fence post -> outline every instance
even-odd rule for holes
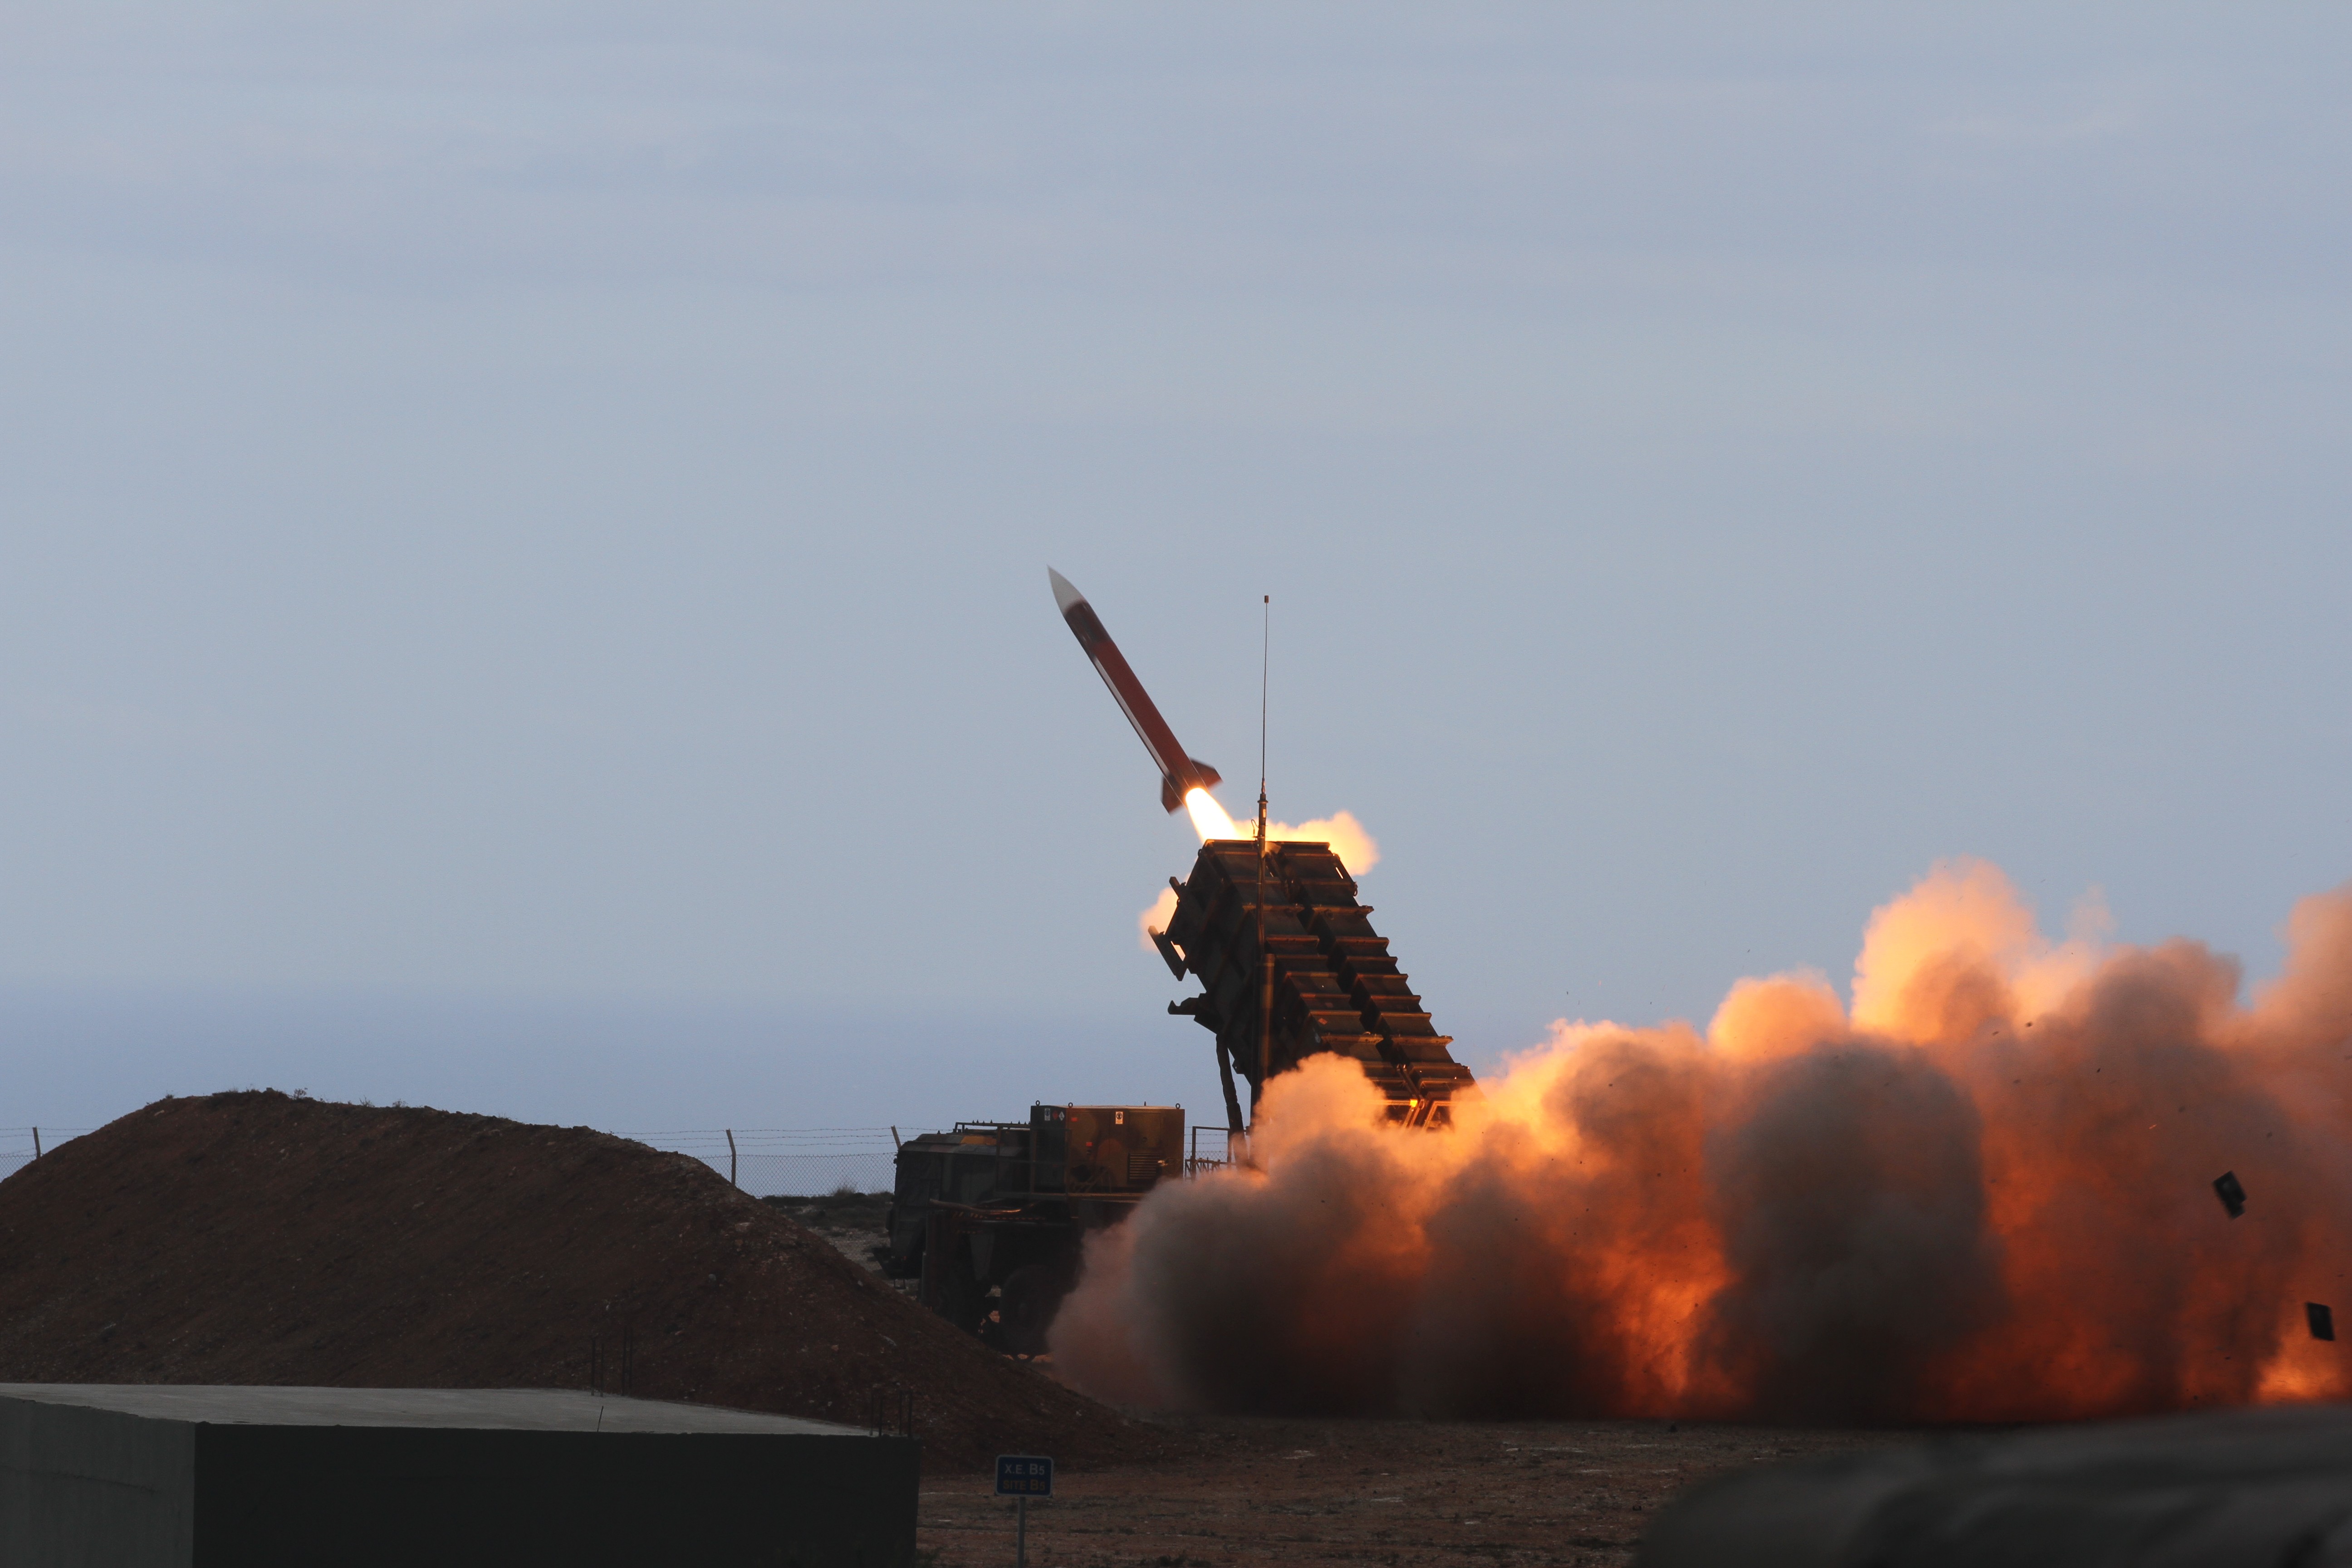
[[[726,1130],[726,1136],[730,1151],[730,1184],[740,1190],[737,1173],[738,1160],[735,1142],[731,1130]]]
[[[38,1129],[36,1125],[32,1130],[34,1147],[34,1157],[37,1162],[42,1156],[42,1152]]]

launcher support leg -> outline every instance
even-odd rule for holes
[[[1223,1040],[1220,1037],[1215,1043],[1216,1055],[1224,1100],[1229,1119],[1229,1131],[1239,1132],[1245,1130],[1234,1082],[1230,1053]]]
[[[1253,1083],[1252,1118],[1254,1122],[1256,1100],[1271,1073],[1271,1032],[1275,973],[1275,961],[1269,951],[1262,959],[1262,981],[1259,1002],[1260,1034],[1258,1072]],[[1262,931],[1259,943],[1263,951],[1265,944]]]

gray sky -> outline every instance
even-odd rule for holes
[[[1868,911],[1948,854],[1995,858],[2055,922],[2096,885],[2126,941],[2196,934],[2268,972],[2290,901],[2352,875],[2347,524],[2347,13],[2330,5],[1521,8],[640,5],[0,5],[0,1122],[98,1121],[158,1094],[254,1081],[615,1125],[820,1125],[1017,1113],[1032,1095],[1215,1102],[1206,1034],[1160,1013],[1181,991],[1136,942],[1133,917],[1192,852],[1136,743],[1052,610],[1048,563],[1085,588],[1188,746],[1252,794],[1260,594],[1275,596],[1271,771],[1279,816],[1355,812],[1383,848],[1364,890],[1439,1021],[1482,1066],[1568,1016],[1704,1018],[1735,976],[1808,963],[1843,980]]]

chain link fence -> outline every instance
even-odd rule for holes
[[[894,1184],[895,1140],[889,1128],[694,1130],[657,1132],[619,1132],[614,1135],[695,1157],[754,1196],[814,1196],[847,1190],[864,1193],[888,1192]],[[0,1181],[91,1128],[0,1128]]]
[[[42,1154],[52,1152],[63,1142],[93,1130],[86,1128],[40,1127],[0,1128],[0,1180],[4,1180]]]
[[[845,1191],[866,1193],[888,1192],[894,1186],[896,1142],[889,1127],[872,1128],[699,1130],[657,1132],[618,1131],[615,1135],[698,1159],[754,1196],[814,1196]]]

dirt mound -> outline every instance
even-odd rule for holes
[[[72,1142],[0,1184],[0,1381],[149,1382],[444,1387],[584,1387],[596,1338],[613,1369],[625,1327],[634,1338],[634,1393],[856,1423],[866,1420],[877,1387],[911,1389],[928,1467],[983,1465],[994,1452],[1045,1452],[1076,1467],[1151,1457],[1164,1439],[953,1331],[775,1208],[737,1192],[700,1163],[596,1132],[425,1110],[322,1103],[265,1090],[160,1101]]]

